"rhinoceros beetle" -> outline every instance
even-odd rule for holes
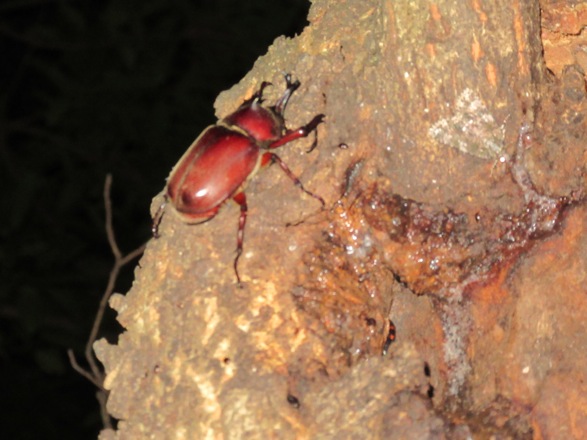
[[[237,265],[243,249],[244,232],[247,216],[247,203],[244,191],[246,184],[259,169],[276,162],[296,186],[325,206],[323,198],[305,189],[300,180],[275,153],[271,151],[288,143],[307,136],[325,119],[323,114],[316,115],[309,123],[294,130],[286,129],[284,112],[290,97],[301,84],[298,80],[292,82],[291,74],[285,75],[286,90],[273,106],[263,106],[262,92],[271,83],[263,82],[257,92],[250,98],[244,101],[236,111],[221,120],[215,125],[207,127],[191,145],[171,171],[166,187],[165,199],[153,218],[152,233],[155,238],[159,237],[159,225],[167,203],[171,204],[174,212],[184,221],[189,224],[199,224],[212,219],[227,200],[232,198],[240,207],[240,214],[238,226],[236,256],[234,260],[234,269],[239,286],[241,282]],[[308,152],[312,151],[318,142],[316,137]]]

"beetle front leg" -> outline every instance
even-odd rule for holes
[[[268,152],[268,153],[263,154],[261,162],[261,167],[269,163],[278,163],[281,168],[286,174],[294,183],[295,185],[307,194],[320,202],[323,209],[325,206],[325,202],[323,198],[315,194],[304,188],[303,184],[300,180],[276,154]]]
[[[291,74],[285,74],[286,86],[286,90],[281,98],[277,102],[274,107],[276,114],[283,115],[289,99],[295,90],[299,88],[300,84],[299,80],[294,81],[296,82],[291,82]]]
[[[234,269],[237,280],[239,287],[242,287],[242,283],[238,271],[238,261],[243,251],[244,233],[247,215],[247,206],[246,197],[244,192],[240,192],[233,196],[233,200],[240,206],[240,212],[238,229],[237,234],[237,245],[236,256],[234,260]]]
[[[306,137],[313,131],[315,131],[318,125],[323,122],[325,115],[323,114],[319,114],[312,119],[309,123],[295,130],[288,130],[284,136],[276,141],[269,145],[268,149],[274,149],[284,145],[300,138]],[[317,138],[312,145],[308,152],[311,152],[315,147],[317,143]]]

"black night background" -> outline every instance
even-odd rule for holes
[[[14,439],[95,439],[102,425],[94,386],[71,369],[66,350],[73,349],[82,367],[84,347],[113,263],[104,228],[103,184],[108,173],[113,176],[112,199],[115,232],[123,254],[137,247],[150,238],[149,208],[152,197],[162,190],[169,171],[200,131],[215,120],[212,105],[217,94],[240,80],[278,35],[292,36],[302,31],[310,2],[302,0],[200,1],[186,0],[94,1],[72,0],[6,0],[0,3],[0,161],[3,192],[0,267],[0,361],[2,409],[0,437]],[[107,311],[101,334],[113,342],[122,329],[116,325],[114,313]],[[127,266],[117,281],[115,292],[126,292],[130,286],[136,261]]]

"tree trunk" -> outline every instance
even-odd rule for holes
[[[150,243],[136,271],[136,282],[126,296],[114,295],[110,301],[126,331],[115,346],[99,340],[94,349],[106,368],[109,412],[120,421],[117,431],[103,431],[100,438],[484,438],[493,435],[520,438],[587,438],[587,383],[583,377],[587,360],[586,297],[587,250],[585,193],[587,163],[584,77],[580,50],[570,66],[546,65],[542,54],[540,6],[535,0],[415,1],[314,0],[307,29],[295,39],[278,38],[241,83],[217,98],[218,117],[229,115],[266,80],[274,85],[264,91],[270,104],[283,92],[285,71],[302,82],[285,112],[288,128],[300,127],[322,112],[326,122],[318,127],[318,148],[306,154],[311,138],[275,151],[309,190],[326,199],[326,209],[296,188],[277,165],[258,173],[247,185],[249,214],[239,267],[244,287],[238,287],[232,271],[239,207],[227,202],[212,221],[190,226],[167,210],[159,228],[161,236]],[[382,356],[391,317],[396,325],[398,341]],[[571,15],[580,21],[585,15],[561,8],[556,13],[542,12],[543,19]],[[542,24],[555,35],[554,20]],[[153,212],[162,202],[161,194],[154,199]]]

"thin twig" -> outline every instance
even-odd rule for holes
[[[108,283],[101,300],[85,349],[85,356],[95,377],[103,379],[103,374],[97,363],[92,348],[95,341],[110,297],[114,290],[116,280],[122,267],[130,261],[142,253],[146,247],[146,243],[132,251],[123,257],[117,244],[112,223],[112,210],[110,192],[112,181],[112,176],[108,174],[104,185],[105,223],[105,227],[109,244],[114,255],[115,261],[109,277]]]
[[[110,194],[111,190],[112,180],[112,174],[107,174],[104,186],[103,192],[103,196],[105,207],[105,227],[109,244],[114,255],[116,262],[118,262],[121,258],[121,253],[116,241],[114,230],[112,222],[112,207]]]
[[[99,382],[95,379],[93,375],[88,372],[79,365],[75,357],[75,355],[72,349],[68,349],[67,352],[70,362],[75,371],[76,371],[81,375],[87,379],[100,389],[103,389],[103,384]]]
[[[96,393],[96,397],[99,402],[100,406],[100,412],[104,428],[107,429],[113,429],[112,417],[110,415],[107,411],[106,405],[108,396],[107,392],[101,390]]]
[[[103,386],[105,375],[100,367],[92,349],[100,328],[109,299],[114,291],[116,281],[122,267],[141,255],[145,251],[146,242],[126,255],[123,256],[116,241],[112,220],[112,207],[110,193],[112,182],[112,176],[108,174],[105,181],[103,194],[105,209],[105,228],[109,244],[115,259],[113,266],[111,270],[106,288],[102,296],[90,334],[85,347],[85,356],[91,371],[88,371],[80,366],[75,357],[73,350],[68,350],[68,354],[70,362],[74,370],[94,384],[99,390],[97,394],[97,398],[100,404],[100,409],[104,427],[112,429],[112,421],[106,410],[106,403],[108,392]]]

